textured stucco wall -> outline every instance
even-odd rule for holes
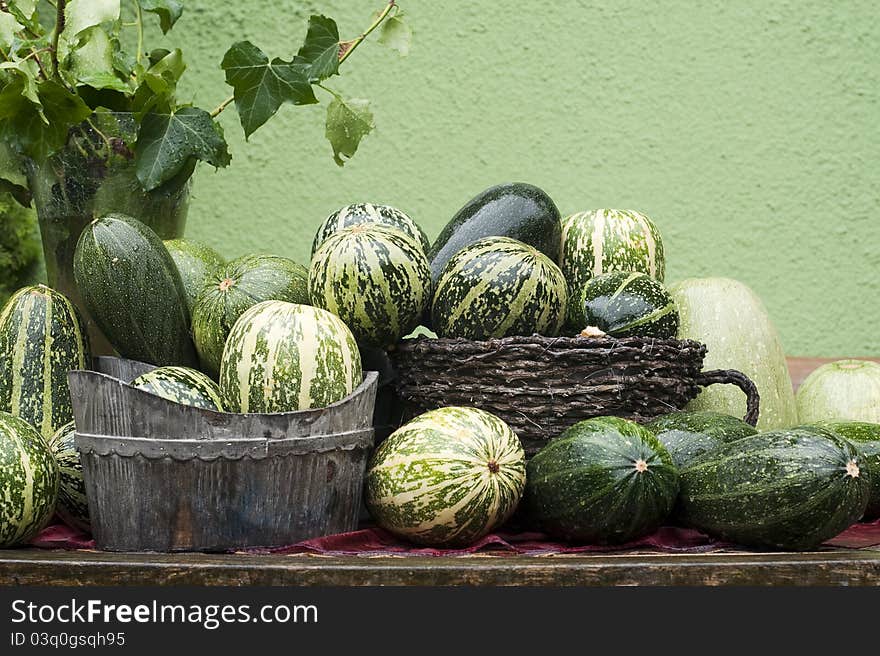
[[[235,158],[230,168],[216,173],[207,166],[198,171],[188,233],[232,256],[251,250],[270,250],[305,262],[314,230],[327,213],[348,202],[367,200],[391,203],[411,213],[433,238],[457,208],[482,188],[501,181],[524,180],[545,188],[565,213],[602,206],[640,209],[656,220],[666,240],[669,281],[694,276],[718,275],[737,278],[752,286],[768,306],[789,353],[809,355],[880,355],[880,105],[878,99],[880,20],[871,0],[830,3],[823,0],[646,3],[639,1],[482,2],[401,0],[416,34],[411,56],[403,60],[374,42],[363,45],[333,84],[347,94],[372,98],[378,127],[345,169],[334,166],[323,136],[323,107],[286,108],[245,145],[233,110],[222,116]],[[230,43],[247,37],[274,55],[290,56],[304,33],[305,17],[316,9],[336,18],[347,37],[359,32],[382,0],[291,2],[191,0],[170,41],[185,45],[189,66],[184,87],[201,106],[215,106],[228,92],[217,64]]]

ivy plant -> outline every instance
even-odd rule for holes
[[[40,163],[58,152],[67,144],[70,130],[100,112],[131,112],[138,130],[132,152],[123,154],[134,159],[137,176],[145,191],[187,180],[199,160],[221,168],[231,163],[230,151],[217,117],[232,105],[237,112],[246,139],[277,113],[282,104],[305,105],[318,103],[322,95],[327,101],[325,133],[337,165],[354,155],[362,138],[374,128],[368,100],[345,98],[327,85],[329,79],[339,74],[342,65],[371,33],[377,32],[379,41],[405,56],[410,48],[411,32],[394,0],[374,14],[364,32],[351,39],[341,39],[336,21],[323,15],[310,16],[301,46],[295,51],[272,57],[250,41],[234,42],[219,63],[232,93],[212,111],[178,99],[177,86],[187,66],[182,49],[148,49],[144,42],[145,21],[156,20],[162,32],[167,34],[185,13],[181,0],[0,0],[0,191],[9,191],[21,203],[29,205],[30,197],[21,163],[28,159]]]

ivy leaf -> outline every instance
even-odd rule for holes
[[[404,12],[399,12],[389,18],[381,25],[378,42],[398,52],[401,57],[406,57],[409,53],[412,40],[412,31],[408,24],[403,20]]]
[[[7,3],[8,10],[20,25],[24,26],[36,33],[40,30],[39,24],[35,17],[36,7],[36,0],[14,0]]]
[[[191,157],[207,162],[217,167],[226,167],[231,159],[221,128],[206,111],[193,107],[184,107],[168,114],[148,113],[141,122],[135,147],[136,173],[143,188],[148,191],[156,188],[173,177],[191,163]]]
[[[15,39],[15,35],[22,27],[15,18],[10,13],[0,12],[0,46],[5,51],[9,49]]]
[[[89,116],[91,111],[81,98],[56,81],[49,80],[38,83],[37,93],[40,104],[36,105],[23,95],[23,81],[17,80],[0,91],[0,137],[8,143],[15,145],[20,152],[38,161],[42,161],[59,150],[66,142],[69,128],[79,123]]]
[[[64,33],[74,37],[89,28],[105,22],[118,20],[120,16],[120,0],[72,0],[66,5]]]
[[[271,61],[261,50],[248,41],[242,41],[234,44],[224,55],[221,66],[226,73],[226,83],[233,87],[236,106],[246,138],[275,114],[282,103],[290,102],[296,105],[313,104],[317,101],[303,66],[276,58]]]
[[[345,100],[341,96],[334,94],[334,98],[327,109],[325,134],[333,149],[336,164],[341,166],[355,154],[361,140],[374,129],[373,115],[369,108],[369,101],[365,99],[353,99]]]
[[[143,11],[156,14],[159,17],[160,25],[163,34],[167,33],[181,16],[183,11],[183,5],[176,0],[140,0],[140,5]]]
[[[179,48],[169,52],[151,66],[143,75],[144,82],[157,94],[173,95],[176,85],[186,69],[186,65],[183,59],[182,52]]]
[[[73,75],[77,85],[86,85],[96,89],[111,89],[125,93],[131,91],[129,85],[114,73],[117,67],[114,61],[115,50],[114,43],[104,30],[97,26],[92,26],[82,32],[81,46],[71,52],[69,59],[69,70]]]
[[[28,188],[26,178],[23,172],[20,159],[6,141],[0,141],[0,191],[7,192],[11,194],[15,200],[25,207],[30,206],[31,200],[31,194]]]
[[[323,80],[337,73],[339,60],[339,35],[336,23],[330,18],[318,15],[314,15],[309,18],[307,35],[293,62],[304,65],[309,82],[315,82]]]

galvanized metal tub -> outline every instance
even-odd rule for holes
[[[357,527],[365,468],[375,438],[372,423],[378,374],[366,371],[363,383],[346,399],[322,409],[270,414],[240,414],[217,412],[177,404],[131,386],[126,382],[153,367],[124,359],[97,357],[94,371],[71,371],[69,376],[76,426],[76,443],[82,460],[93,534],[98,548],[113,551],[219,551],[290,544],[307,538],[352,530]]]

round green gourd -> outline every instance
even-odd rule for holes
[[[191,315],[193,310],[196,299],[210,276],[224,265],[224,260],[214,249],[200,242],[187,239],[174,239],[164,241],[166,248],[174,261],[186,294],[187,304]]]
[[[647,423],[645,427],[652,431],[666,448],[676,467],[681,468],[699,456],[726,443],[756,434],[757,429],[735,417],[710,411],[677,411],[661,416]]]
[[[314,238],[311,251],[312,257],[329,236],[343,229],[364,223],[383,224],[400,230],[412,237],[419,245],[424,253],[430,249],[430,243],[426,235],[420,226],[404,212],[388,205],[378,205],[370,203],[358,203],[345,206],[334,212],[327,217],[318,229]]]
[[[49,441],[49,445],[54,455],[59,468],[60,476],[57,505],[55,510],[60,518],[71,527],[86,532],[90,532],[90,518],[82,465],[79,453],[75,444],[75,423],[71,421],[59,429]]]
[[[359,351],[351,331],[338,317],[319,308],[280,301],[265,301],[246,310],[232,327],[222,357],[220,384],[224,407],[229,412],[258,413],[285,412],[325,407],[350,395],[364,380]]]
[[[132,386],[138,388],[174,402],[199,408],[222,411],[223,405],[219,386],[205,374],[197,370],[185,367],[166,366],[154,369],[138,377],[131,382]]]
[[[863,459],[852,443],[828,430],[813,426],[760,433],[724,445],[697,458],[680,471],[681,487],[677,515],[683,522],[711,536],[749,547],[795,550],[808,550],[835,536],[863,516],[869,500],[870,484]]]
[[[229,332],[236,321],[247,309],[260,302],[268,300],[277,300],[303,304],[308,304],[308,272],[305,267],[287,258],[271,255],[246,255],[233,260],[208,277],[196,301],[193,312],[192,331],[202,370],[215,379],[219,374],[223,349]]]
[[[48,440],[60,427],[73,419],[73,415],[67,375],[71,369],[88,369],[91,361],[88,337],[76,306],[62,294],[43,285],[21,288],[7,302],[0,313],[0,409],[23,419],[38,429],[44,439]]]
[[[653,532],[665,521],[673,508],[679,487],[677,471],[668,452],[651,432],[634,422],[616,417],[599,417],[577,423],[550,442],[528,463],[524,505],[527,515],[542,529],[554,537],[582,543],[624,543]]]
[[[562,221],[562,242],[560,256],[560,266],[572,291],[581,290],[591,278],[614,271],[642,272],[661,282],[664,280],[665,270],[664,248],[660,233],[656,226],[645,214],[632,210],[599,209],[571,214]]]
[[[533,247],[508,237],[489,237],[475,241],[461,250],[449,260],[440,277],[431,308],[432,329],[441,337],[457,337],[479,340],[515,335],[557,335],[564,321],[568,296],[566,283],[561,271],[548,257]]]
[[[662,338],[674,338],[679,328],[679,316],[675,303],[663,285],[646,274],[635,272],[612,272],[590,279],[577,295],[569,314],[576,331],[594,327],[613,337],[639,336]]]
[[[0,547],[16,546],[28,542],[50,521],[56,506],[59,484],[59,468],[48,444],[36,429],[21,419],[5,412],[0,412],[0,493]]]
[[[880,518],[880,424],[874,423],[854,421],[822,421],[817,423],[818,426],[829,430],[853,443],[862,456],[865,469],[871,485],[869,501],[863,517],[864,520],[872,520]]]
[[[804,424],[824,420],[841,420],[860,421],[876,423],[880,422],[880,363],[851,359],[828,363],[817,368],[806,378],[798,389],[796,397],[798,420]]]
[[[519,440],[506,423],[490,413],[475,408],[445,407],[422,414],[391,434],[374,452],[367,469],[365,500],[370,513],[381,527],[415,543],[434,546],[463,546],[473,543],[505,522],[513,513],[521,497],[525,481],[525,456]]]
[[[410,236],[398,229],[379,224],[360,224],[337,231],[325,240],[312,259],[309,274],[309,293],[312,304],[338,315],[350,328],[359,342],[368,346],[391,346],[417,327],[431,296],[431,282],[427,259],[420,245]]]

